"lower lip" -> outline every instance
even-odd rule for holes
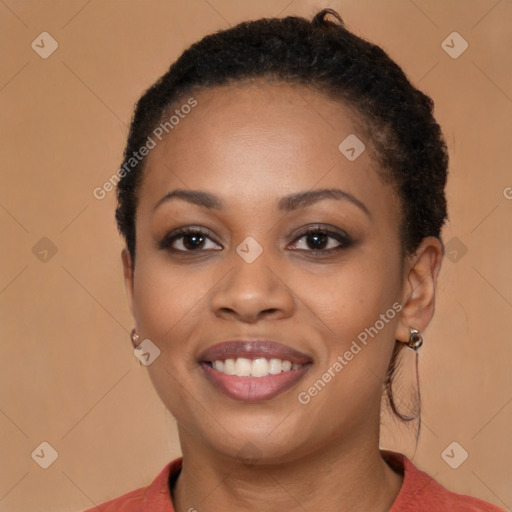
[[[216,370],[204,362],[201,362],[201,366],[208,380],[215,385],[215,387],[231,398],[237,400],[250,402],[254,402],[271,399],[290,388],[300,380],[309,369],[311,365],[307,364],[298,369],[267,376],[265,377],[241,377],[233,375],[229,375]]]

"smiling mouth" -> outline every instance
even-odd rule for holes
[[[235,400],[253,402],[270,399],[282,393],[296,384],[309,370],[314,362],[307,356],[290,347],[275,342],[263,340],[256,340],[242,341],[238,340],[214,345],[201,354],[198,361],[208,382],[213,385],[214,389]]]

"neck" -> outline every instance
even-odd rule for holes
[[[244,510],[249,512],[263,510],[271,512],[314,510],[338,512],[384,512],[389,510],[399,492],[403,477],[392,470],[381,457],[377,439],[368,440],[368,433],[360,433],[360,439],[334,439],[325,450],[318,450],[286,462],[277,464],[257,463],[253,465],[244,464],[232,457],[227,457],[202,446],[199,441],[180,431],[183,453],[183,465],[173,493],[173,501],[176,512],[200,511],[219,512]]]

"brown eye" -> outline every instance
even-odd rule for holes
[[[193,252],[199,250],[211,250],[215,247],[208,247],[208,240],[216,246],[218,245],[209,237],[207,232],[197,228],[186,228],[178,231],[174,231],[166,235],[159,245],[160,249],[167,249],[178,252]]]
[[[300,235],[294,242],[295,245],[299,244],[302,239],[304,239],[303,247],[298,247],[299,250],[305,250],[309,252],[320,252],[327,253],[345,248],[351,245],[351,240],[348,235],[317,227],[309,228]]]

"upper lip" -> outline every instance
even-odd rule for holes
[[[260,358],[288,360],[293,364],[306,364],[312,362],[311,358],[305,354],[288,346],[275,341],[263,339],[240,339],[221,342],[207,348],[199,356],[199,361],[212,362],[218,360],[235,359],[239,357],[245,357],[251,359]]]

